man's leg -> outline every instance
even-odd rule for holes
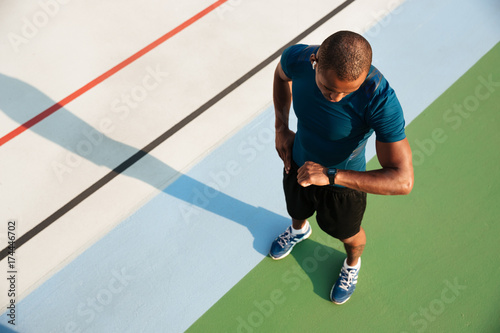
[[[327,201],[328,197],[324,200],[324,204],[321,207],[321,214],[318,208],[318,215],[322,218],[317,221],[322,224],[323,228],[335,237],[335,233],[342,236],[338,238],[344,243],[347,256],[341,268],[339,276],[332,289],[330,295],[331,300],[337,304],[343,304],[350,298],[356,287],[358,275],[361,264],[361,258],[366,242],[366,235],[364,230],[361,226],[362,220],[366,206],[366,193],[357,191],[337,190],[332,199]],[[347,238],[341,238],[345,235],[351,235],[356,232],[357,233]],[[333,225],[336,229],[329,229]],[[329,220],[334,222],[328,223]]]
[[[297,181],[297,173],[298,167],[292,160],[292,168],[288,174],[284,172],[283,183],[287,209],[290,216],[303,217],[307,218],[313,215],[315,211],[315,205],[310,199],[311,195],[307,194],[313,190],[310,188],[305,188],[299,185]],[[306,219],[296,219],[292,218],[292,225],[290,226],[272,242],[269,254],[271,258],[276,260],[286,257],[297,243],[306,239],[311,235],[311,228]]]
[[[343,265],[339,276],[331,291],[330,297],[333,302],[337,304],[343,304],[348,300],[354,291],[357,282],[357,278],[361,263],[361,259],[360,258],[366,243],[366,236],[363,228],[360,227],[360,231],[354,236],[341,240],[344,244],[345,250],[346,248],[347,257]]]
[[[363,228],[361,227],[359,232],[355,235],[349,238],[340,240],[344,243],[344,245],[347,255],[347,260],[346,258],[347,265],[352,266],[356,266],[361,255],[364,249],[366,242],[366,236]],[[295,224],[294,227],[295,229]]]
[[[293,219],[292,217],[292,224],[293,228],[297,230],[301,229],[305,226],[306,220],[307,219],[301,220]]]

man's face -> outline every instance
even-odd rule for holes
[[[316,77],[316,83],[319,89],[327,100],[331,102],[339,102],[343,98],[353,92],[357,90],[363,83],[368,73],[366,72],[359,76],[359,78],[354,81],[343,81],[338,78],[334,70],[324,70],[320,71],[317,64],[315,67]],[[311,58],[312,61],[317,61],[316,57],[315,59]]]

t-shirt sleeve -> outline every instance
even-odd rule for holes
[[[376,100],[371,106],[372,112],[369,121],[369,125],[375,130],[377,141],[387,143],[400,141],[406,138],[405,131],[405,122],[402,108],[393,89],[387,85],[375,99]]]
[[[296,66],[301,55],[301,53],[308,45],[298,44],[297,45],[293,45],[284,50],[282,54],[280,62],[282,68],[284,72],[288,78],[293,79],[296,71]]]

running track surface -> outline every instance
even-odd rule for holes
[[[364,225],[368,239],[357,288],[351,299],[340,307],[329,302],[329,293],[345,257],[345,252],[340,242],[327,238],[313,222],[313,235],[294,249],[290,257],[277,262],[267,257],[197,321],[187,332],[251,332],[255,331],[316,332],[346,331],[361,332],[499,332],[500,289],[497,282],[500,271],[500,255],[497,250],[497,238],[500,228],[497,222],[500,210],[496,203],[500,195],[500,179],[496,176],[500,171],[498,151],[490,145],[500,142],[500,42],[407,127],[407,134],[413,144],[416,183],[410,196],[392,198],[370,195]],[[369,169],[381,167],[373,159],[369,164]],[[461,106],[463,113],[454,112],[453,105]],[[493,77],[495,85],[483,84]]]
[[[375,331],[391,331],[459,331],[469,327],[491,332],[499,327],[493,309],[498,308],[498,293],[486,293],[487,289],[476,290],[478,284],[493,284],[494,271],[480,282],[471,284],[480,268],[489,264],[498,271],[498,255],[477,260],[477,252],[489,252],[494,241],[482,236],[495,234],[494,218],[499,213],[493,209],[499,186],[487,176],[497,172],[498,152],[485,149],[498,140],[498,94],[495,88],[475,106],[471,102],[481,78],[498,82],[498,47],[489,53],[440,97],[441,93],[498,41],[498,36],[488,31],[461,48],[470,49],[464,57],[451,56],[455,50],[450,47],[439,55],[454,64],[443,69],[438,62],[425,67],[426,60],[410,54],[434,36],[437,42],[444,42],[429,32],[443,21],[430,14],[426,25],[418,25],[427,9],[410,1],[404,4],[389,24],[382,25],[372,41],[376,54],[375,65],[384,68],[384,60],[391,63],[384,72],[398,92],[407,113],[407,123],[434,101],[408,128],[407,133],[413,148],[418,182],[411,196],[400,198],[371,197],[364,226],[372,239],[364,258],[362,283],[354,298],[343,307],[333,308],[325,299],[342,258],[340,246],[324,237],[318,230],[311,239],[303,243],[288,261],[276,263],[264,258],[270,239],[287,224],[279,187],[279,165],[272,148],[272,109],[268,110],[124,222],[112,232],[19,303],[24,331],[34,331],[42,325],[44,331],[123,331],[124,326],[133,331],[183,331],[222,295],[225,295],[190,328],[195,331],[305,330],[312,325],[318,331],[327,331],[332,323],[352,329],[357,317],[351,317],[360,311],[367,315],[355,329],[362,332],[371,322]],[[403,26],[408,31],[418,26],[413,35],[414,49],[404,49],[396,58],[391,43]],[[422,97],[410,92],[416,87],[404,83],[409,74],[396,73],[397,64],[412,59],[417,69],[411,75],[422,89]],[[255,197],[261,187],[255,183],[264,167],[276,169],[266,180],[269,185],[268,195]],[[450,26],[450,45],[472,32],[468,25]],[[471,8],[447,5],[434,9],[442,15],[453,7],[455,15],[473,16]],[[192,243],[220,247],[206,254],[192,250]],[[447,112],[455,103],[475,110],[458,114]],[[424,78],[431,78],[437,67],[441,69],[439,82],[424,85]],[[307,312],[310,320],[292,320],[302,308],[315,309]],[[230,254],[234,246],[247,242],[247,252]],[[163,223],[177,219],[183,222],[174,229],[162,227]],[[144,221],[158,220],[158,213],[171,216],[144,227]],[[90,298],[103,302],[94,309],[85,302]],[[456,183],[466,171],[478,176]],[[477,221],[477,229],[471,231],[467,222]],[[209,278],[223,267],[225,275]],[[256,222],[263,220],[272,221],[266,227]],[[195,254],[194,258],[185,258],[183,251]],[[471,266],[466,268],[457,258],[462,258]],[[475,189],[474,201],[469,196],[470,189]],[[396,277],[396,281],[387,277],[388,270]],[[227,235],[213,231],[226,229]],[[231,234],[238,240],[227,242]],[[479,167],[487,172],[474,172]],[[393,233],[402,237],[386,237]],[[410,269],[407,262],[415,262]]]

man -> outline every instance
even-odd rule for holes
[[[405,135],[403,112],[394,91],[379,71],[371,65],[372,53],[370,44],[359,34],[348,31],[340,31],[327,38],[320,46],[294,45],[284,51],[275,72],[273,90],[273,95],[276,117],[276,149],[284,164],[284,189],[288,213],[292,219],[292,225],[273,241],[270,252],[272,259],[281,259],[288,255],[296,244],[310,236],[311,228],[307,220],[315,211],[318,224],[323,231],[343,242],[347,255],[338,278],[331,290],[330,299],[337,304],[342,304],[350,298],[355,288],[366,238],[361,222],[366,206],[366,193],[389,195],[410,193],[413,186],[413,171],[411,151]],[[366,171],[365,145],[372,132],[376,132],[376,153],[382,168],[378,170]],[[298,121],[296,134],[289,129],[288,118],[293,94],[294,108]]]

